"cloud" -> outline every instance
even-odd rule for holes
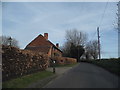
[[[47,33],[49,33],[49,40],[53,42],[54,44],[56,43],[60,43],[61,46],[65,41],[65,30],[72,29],[77,29],[84,32],[88,33],[89,37],[88,38],[94,39],[96,38],[97,40],[97,36],[94,38],[94,33],[96,33],[96,29],[99,24],[101,17],[103,13],[104,7],[106,3],[91,3],[93,2],[87,3],[82,2],[80,3],[71,3],[65,2],[67,3],[61,2],[51,3],[45,2],[47,3],[41,2],[40,3],[36,2],[32,3],[28,2],[21,3],[17,2],[19,3],[4,3],[3,12],[3,32],[5,35],[9,35],[15,37],[20,43],[21,48],[23,48],[32,40],[40,34]],[[115,28],[112,25],[115,19],[115,15],[117,7],[112,7],[116,5],[116,3],[109,3],[109,5],[105,14],[104,18],[100,27],[100,32],[104,51],[109,51],[108,49],[112,47],[116,47],[117,43],[116,45],[115,43],[117,39],[115,39],[116,34],[111,31]],[[114,48],[114,50],[112,49],[114,52],[118,48]],[[109,31],[109,35],[108,33]],[[111,42],[110,40],[111,38]]]
[[[2,0],[2,2],[107,2],[107,0],[73,0],[75,1],[71,0]],[[109,0],[109,2],[118,2],[120,0]]]

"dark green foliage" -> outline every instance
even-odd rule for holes
[[[71,30],[66,30],[66,34],[65,37],[66,41],[63,46],[62,48],[63,54],[63,56],[68,57],[76,58],[78,62],[80,58],[85,51],[83,47],[85,46],[87,39],[87,34],[83,32],[79,31],[81,30],[73,29],[69,29]]]
[[[118,58],[119,59],[113,58],[115,59],[108,59],[94,60],[81,60],[81,62],[86,62],[94,64],[104,68],[113,73],[120,76],[120,59]]]
[[[85,50],[84,50],[83,46],[79,45],[77,46],[72,43],[71,44],[70,49],[68,53],[66,53],[67,56],[72,58],[76,58],[77,60],[78,63],[80,58],[81,57]]]

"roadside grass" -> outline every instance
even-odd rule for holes
[[[65,64],[63,65],[57,64],[54,66],[59,68],[60,67],[72,67],[78,64],[79,63],[75,63],[73,64]]]
[[[116,74],[116,75],[120,76],[120,59],[102,59],[100,60],[89,60],[83,61],[81,62],[86,62],[94,64],[99,66],[111,72],[112,73]]]
[[[45,78],[53,75],[53,73],[49,71],[42,71],[40,72],[39,72],[31,74],[24,76],[23,76],[19,78],[13,79],[2,83],[2,88],[24,88],[31,84],[32,83],[37,82],[35,81],[41,80]]]

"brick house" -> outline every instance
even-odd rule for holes
[[[44,36],[40,34],[41,35],[39,35],[33,40],[25,47],[25,50],[31,50],[37,52],[41,52],[48,55],[49,58],[56,57],[54,56],[62,57],[62,52],[59,48],[59,44],[58,43],[55,45],[51,42],[48,40],[48,33],[44,33]]]
[[[51,61],[53,64],[53,60],[55,60],[57,64],[67,64],[76,63],[77,60],[73,58],[63,57],[62,56],[62,52],[59,48],[59,44],[58,43],[55,45],[51,42],[48,40],[48,33],[44,33],[44,36],[40,34],[41,35],[39,35],[33,40],[25,47],[25,50],[31,50],[35,52],[40,52],[44,54],[47,54],[49,59],[48,64],[49,67],[51,65]]]

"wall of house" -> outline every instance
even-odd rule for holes
[[[52,58],[52,57],[57,56],[61,57],[62,55],[62,53],[58,50],[55,48],[53,48],[51,47],[48,53],[48,56]]]
[[[52,45],[48,53],[48,57],[51,57],[52,53]]]
[[[51,53],[52,53],[51,57],[56,57],[54,56],[62,57],[62,51],[61,53],[58,49],[54,48],[51,48]]]
[[[55,49],[54,52],[54,56],[57,56],[62,57],[62,52],[58,51],[60,50]]]

